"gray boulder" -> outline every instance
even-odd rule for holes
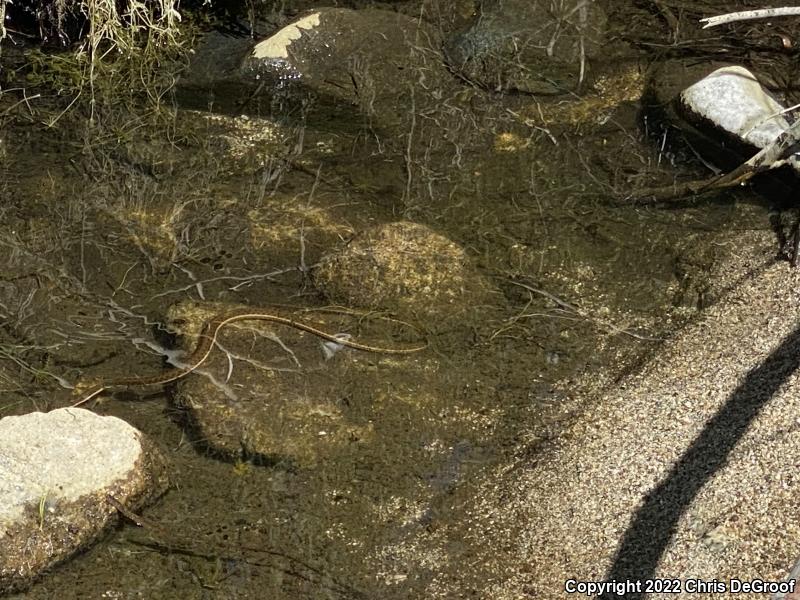
[[[733,65],[719,68],[687,88],[679,95],[683,114],[698,128],[716,133],[722,145],[742,147],[742,161],[770,144],[790,127],[784,107],[763,87],[755,75],[744,67]],[[796,159],[791,160],[796,171],[798,167]]]
[[[45,413],[34,413],[0,419],[0,539],[2,543],[0,554],[0,594],[22,589],[45,571],[91,545],[117,519],[117,511],[108,500],[109,495],[123,505],[136,510],[162,493],[167,485],[165,463],[159,452],[139,431],[116,417],[103,417],[79,408],[64,408]]]
[[[669,60],[654,66],[648,75],[647,90],[642,101],[647,127],[654,139],[680,161],[693,161],[699,156],[709,166],[722,171],[731,171],[767,145],[789,126],[789,118],[783,114],[782,97],[774,95],[781,90],[767,73],[753,71],[742,66],[718,62],[701,62],[691,58]],[[781,184],[773,190],[770,186],[760,191],[769,194],[785,194]],[[786,182],[793,186],[789,177]]]

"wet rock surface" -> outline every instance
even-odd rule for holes
[[[412,114],[396,110],[399,105],[425,110],[440,101],[452,86],[451,77],[441,62],[439,35],[428,23],[391,11],[324,8],[305,14],[267,38],[256,43],[215,33],[208,36],[197,50],[189,71],[179,85],[178,99],[184,106],[295,119],[299,122],[323,123],[328,127],[355,123],[392,129],[410,120]],[[425,82],[425,87],[417,85],[421,77]]]
[[[424,0],[421,4],[421,10],[415,6],[411,9],[412,16],[419,16],[430,23],[445,36],[464,30],[468,27],[480,7],[481,0]]]
[[[580,82],[588,76],[588,60],[598,53],[603,44],[606,22],[605,12],[598,2],[575,0],[555,3],[542,0],[496,0],[483,3],[471,26],[464,31],[450,37],[445,47],[450,67],[469,81],[495,91],[517,91],[535,94],[563,94],[576,90]]]
[[[153,445],[137,430],[118,418],[99,416],[89,411],[77,408],[2,418],[0,422],[0,537],[2,544],[0,555],[0,593],[24,588],[45,571],[91,545],[109,527],[116,522],[117,510],[106,498],[111,496],[122,505],[136,510],[164,492],[167,483],[163,458]]]

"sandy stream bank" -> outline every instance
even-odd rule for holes
[[[602,581],[610,576],[620,581],[658,577],[682,580],[685,589],[688,579],[729,583],[730,579],[778,581],[784,577],[800,553],[800,522],[797,518],[800,451],[800,274],[784,262],[766,266],[671,340],[640,370],[606,393],[566,434],[563,445],[548,461],[524,475],[528,501],[517,507],[527,526],[520,536],[518,552],[530,568],[523,589],[537,598],[563,598],[565,580]],[[498,598],[522,581],[499,585]],[[676,598],[672,592],[646,596]],[[698,597],[683,588],[680,597]],[[765,597],[758,594],[742,594],[738,597]]]
[[[472,535],[482,535],[497,552],[486,559],[498,566],[496,581],[486,583],[483,596],[498,599],[588,597],[565,591],[565,581],[635,581],[659,578],[674,580],[681,593],[625,594],[625,598],[732,598],[731,580],[782,581],[800,555],[800,521],[798,515],[800,443],[800,270],[774,260],[763,243],[757,251],[739,248],[722,275],[738,281],[724,297],[657,350],[641,369],[605,389],[560,437],[554,450],[538,461],[524,458],[495,472],[495,481],[470,511]],[[437,598],[453,583],[439,580],[428,589]],[[737,598],[766,598],[766,594],[739,591]],[[715,581],[725,584],[724,594],[721,587],[698,588],[698,584]]]

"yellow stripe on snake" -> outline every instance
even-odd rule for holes
[[[410,354],[427,348],[427,342],[420,345],[406,348],[394,348],[373,346],[354,341],[323,331],[303,322],[271,313],[250,309],[243,309],[218,315],[206,321],[199,336],[197,345],[184,366],[174,368],[158,375],[143,377],[117,378],[104,381],[77,382],[72,395],[81,398],[70,406],[80,406],[105,391],[118,387],[157,385],[165,384],[179,379],[198,369],[206,360],[211,353],[221,330],[231,323],[248,320],[267,321],[299,330],[336,344],[362,351],[385,354]],[[386,317],[379,317],[383,320],[399,323],[412,328],[408,323]],[[346,314],[361,314],[348,311]]]

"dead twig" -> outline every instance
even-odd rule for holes
[[[788,16],[800,16],[800,8],[796,7],[781,7],[779,8],[770,8],[746,11],[742,11],[700,19],[704,29],[738,21],[762,19],[768,18]]]
[[[281,552],[261,547],[253,547],[242,545],[231,547],[211,543],[206,539],[201,540],[196,536],[182,536],[158,523],[130,510],[111,495],[107,495],[105,500],[124,517],[145,531],[150,539],[146,541],[129,540],[130,542],[159,551],[165,551],[208,560],[227,560],[240,561],[250,565],[270,568],[320,587],[344,597],[364,598],[364,594],[346,583],[340,583],[332,576],[302,560]],[[275,563],[258,560],[258,555],[282,559],[289,564],[285,567]]]
[[[716,191],[743,184],[758,174],[790,164],[797,164],[793,156],[800,142],[800,119],[782,133],[772,142],[752,157],[727,174],[703,180],[698,180],[670,186],[641,190],[629,197],[640,200],[662,201],[679,199],[687,196]]]
[[[593,316],[586,313],[575,306],[567,302],[548,292],[520,282],[510,281],[513,285],[523,288],[530,292],[544,297],[552,301],[562,308],[589,322],[609,330],[613,333],[623,334],[642,341],[662,341],[662,338],[657,338],[641,335],[624,328],[622,328],[610,322]]]

